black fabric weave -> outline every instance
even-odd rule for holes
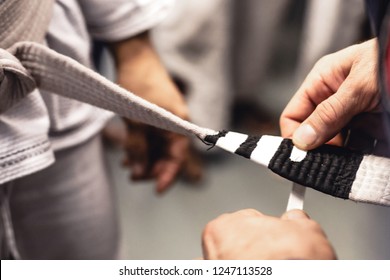
[[[271,160],[268,167],[277,174],[287,179],[300,184],[317,190],[330,195],[341,198],[348,199],[352,184],[356,176],[356,173],[363,158],[362,154],[354,152],[344,148],[328,145],[324,145],[316,149],[307,152],[306,158],[299,162],[290,161],[290,157],[293,146],[291,139],[284,139],[278,149],[274,156]]]
[[[237,154],[247,158],[251,158],[250,157],[253,151],[256,147],[259,140],[260,140],[261,136],[248,136],[248,137],[240,146],[235,152]]]
[[[214,135],[206,135],[206,137],[204,139],[205,142],[208,143],[215,145],[219,138],[226,136],[226,134],[229,132],[226,130],[220,130],[218,134]]]

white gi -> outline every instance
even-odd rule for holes
[[[10,257],[32,259],[67,259],[71,258],[86,259],[101,258],[105,259],[116,258],[118,253],[118,235],[113,195],[103,160],[99,133],[112,113],[46,92],[35,91],[0,116],[0,192],[1,208],[0,241],[2,258]],[[54,7],[53,15],[46,38],[49,47],[76,60],[85,65],[91,66],[91,37],[97,39],[110,42],[126,39],[151,28],[163,19],[171,3],[171,0],[115,0],[111,1],[99,0],[57,0]]]

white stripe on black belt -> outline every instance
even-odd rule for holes
[[[0,49],[0,106],[1,111],[7,110],[35,88],[45,89],[54,93],[112,111],[122,116],[164,129],[187,135],[194,135],[206,143],[218,146],[228,151],[241,155],[267,167],[277,174],[294,182],[340,198],[383,205],[390,205],[390,159],[371,155],[365,155],[342,148],[333,146],[325,145],[313,150],[305,152],[295,148],[290,140],[275,136],[250,136],[233,132],[219,132],[193,124],[178,117],[122,88],[68,57],[61,55],[39,44],[28,42],[14,44],[9,50]],[[16,95],[15,88],[9,89],[5,87],[16,83],[20,84]]]
[[[384,205],[390,205],[390,159],[371,155],[367,155],[341,147],[325,145],[310,151],[303,151],[294,147],[291,140],[276,136],[250,136],[234,132],[221,131],[217,134],[207,136],[204,140],[209,143],[236,154],[240,155],[267,167],[275,173],[293,182],[339,198]]]

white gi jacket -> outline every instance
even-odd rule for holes
[[[72,100],[49,93],[36,90],[21,101],[0,115],[0,184],[22,177],[40,170],[54,162],[53,151],[71,147],[79,144],[97,134],[112,115],[112,113]],[[153,27],[164,18],[172,2],[171,0],[114,0],[110,1],[100,0],[57,0],[54,7],[53,15],[46,38],[48,46],[54,50],[70,57],[87,66],[91,66],[91,38],[107,41],[116,41],[128,38]]]

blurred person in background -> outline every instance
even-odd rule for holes
[[[293,1],[286,0],[270,1],[247,0],[243,1],[224,0],[204,1],[189,0],[187,1],[177,1],[169,16],[152,33],[153,39],[165,65],[184,93],[189,109],[192,121],[197,124],[219,130],[231,127],[236,117],[241,119],[241,115],[250,115],[253,111],[247,113],[248,106],[241,106],[241,101],[253,109],[253,95],[258,93],[259,84],[265,79],[267,69],[282,20]],[[236,114],[233,109],[237,106],[245,108]]]
[[[289,96],[278,91],[277,87],[268,88],[268,79],[281,79],[283,75],[291,76],[291,71],[297,70],[298,81],[306,73],[319,58],[327,53],[338,50],[360,40],[365,21],[364,6],[361,2],[352,0],[304,1],[279,0],[275,1],[252,0],[238,1],[201,1],[177,1],[169,16],[152,32],[152,37],[165,65],[184,93],[192,120],[197,124],[219,130],[234,126],[249,133],[277,133],[277,119],[282,109],[275,104]]]

